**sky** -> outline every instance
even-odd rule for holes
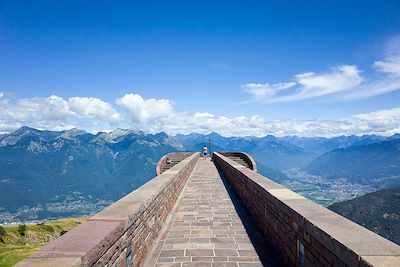
[[[153,133],[162,131],[172,134],[197,132],[201,133],[216,132],[226,136],[257,136],[272,135],[327,136],[375,134],[388,136],[400,132],[400,1],[185,1],[36,1],[0,0],[0,133],[10,132],[24,125],[49,130],[77,128],[93,132],[127,128]]]

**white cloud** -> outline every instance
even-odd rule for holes
[[[267,100],[271,102],[285,102],[302,100],[312,98],[339,93],[350,90],[360,85],[363,80],[360,74],[361,72],[356,65],[341,65],[331,69],[330,71],[319,73],[310,72],[298,74],[293,77],[294,82],[280,83],[271,85],[267,83],[263,84],[249,83],[242,85],[246,92],[250,94],[253,100]]]
[[[385,57],[384,60],[374,62],[373,66],[378,73],[377,78],[372,78],[367,82],[360,85],[354,88],[347,94],[340,98],[348,100],[365,98],[379,95],[395,91],[400,89],[400,50],[396,50]],[[400,38],[398,44],[398,49],[400,49]],[[391,48],[393,49],[394,43],[392,42]]]
[[[123,102],[129,107],[134,107],[133,112],[129,111],[127,116],[135,116],[128,125],[133,128],[151,132],[155,132],[164,131],[170,134],[198,132],[201,133],[217,132],[226,136],[264,136],[268,134],[272,134],[280,136],[288,135],[311,136],[328,136],[373,134],[390,135],[399,132],[400,118],[397,109],[389,110],[383,110],[376,112],[356,115],[351,117],[335,120],[293,120],[295,119],[268,121],[260,116],[239,116],[235,117],[219,116],[205,112],[187,113],[189,112],[178,112],[173,109],[172,101],[164,99],[150,99],[146,100],[137,94],[128,94],[117,101],[121,106]],[[384,114],[385,120],[379,119],[379,114]],[[132,98],[138,99],[136,101],[127,101]],[[147,112],[152,109],[151,117]],[[138,117],[142,119],[138,123]],[[161,106],[162,112],[158,111]],[[149,103],[145,106],[143,103]],[[142,114],[148,114],[146,117]]]
[[[252,98],[256,100],[261,99],[265,99],[263,98],[274,96],[278,91],[286,89],[294,86],[297,84],[294,82],[285,82],[287,83],[282,83],[270,84],[266,83],[262,84],[258,83],[249,83],[242,85],[242,87],[245,91],[251,95],[252,95]]]
[[[108,103],[97,98],[91,97],[72,97],[68,99],[68,106],[70,110],[80,116],[87,118],[99,118],[112,123],[118,122],[121,118],[119,113],[114,110],[112,106]]]
[[[199,133],[208,133],[214,131],[226,136],[264,136],[268,134],[272,134],[278,136],[292,135],[307,136],[325,136],[330,137],[344,135],[359,135],[368,134],[391,135],[400,131],[400,108],[394,108],[396,109],[382,110],[370,113],[360,114],[346,118],[335,120],[293,120],[295,119],[267,121],[262,116],[255,116],[249,117],[243,116],[233,117],[217,116],[207,113],[197,113],[193,114],[183,113],[175,113],[173,119],[165,121],[162,129],[170,134],[198,132]]]
[[[31,123],[38,127],[48,127],[52,128],[52,124],[59,125],[67,125],[66,117],[74,115],[74,113],[68,109],[68,103],[63,98],[56,96],[49,96],[51,97],[43,98],[19,99],[13,104],[8,98],[3,98],[0,104],[0,120],[4,123],[11,122],[16,125],[27,123]]]
[[[372,65],[373,74],[366,78],[360,76],[362,72],[357,65],[341,65],[330,69],[329,71],[320,73],[310,72],[298,74],[291,79],[293,82],[287,87],[279,87],[280,83],[275,85],[254,83],[249,83],[242,85],[245,92],[249,94],[252,101],[275,102],[289,102],[330,96],[328,100],[350,100],[366,98],[387,93],[398,90],[400,90],[400,36],[396,36],[387,42],[383,60],[376,60]],[[247,103],[247,100],[242,103]]]
[[[394,75],[400,75],[400,52],[397,52],[397,53],[389,55],[382,61],[377,61],[373,64],[376,68],[378,70],[382,72]]]
[[[125,95],[121,98],[117,99],[117,104],[125,108],[133,116],[131,118],[140,122],[144,122],[148,120],[161,118],[169,116],[172,112],[173,108],[173,101],[166,99],[156,99],[152,98],[145,100],[141,95],[137,94],[130,93]]]
[[[388,109],[380,110],[373,112],[362,114],[355,115],[352,117],[359,119],[364,120],[384,122],[396,122],[400,120],[400,108],[394,108],[392,109]]]
[[[334,120],[293,120],[295,119],[269,121],[260,116],[244,116],[230,117],[201,112],[192,113],[175,111],[173,107],[173,101],[166,99],[144,99],[141,95],[131,93],[123,96],[116,101],[119,106],[123,107],[124,112],[118,113],[111,104],[97,98],[85,97],[76,97],[65,99],[59,96],[53,96],[42,98],[26,98],[13,101],[8,96],[0,98],[0,132],[11,131],[23,125],[34,127],[41,129],[60,130],[75,127],[92,132],[107,129],[114,129],[118,127],[135,129],[153,133],[163,131],[171,134],[196,132],[201,133],[217,132],[226,136],[263,136],[270,134],[281,136],[288,135],[311,136],[328,136],[374,134],[391,135],[400,131],[400,107],[361,114],[357,114],[351,117]]]
[[[385,52],[386,56],[385,56],[384,60],[378,61],[375,62],[374,65],[377,70],[381,72],[396,76],[400,76],[400,35],[398,35],[393,37],[386,43],[385,48]]]
[[[360,71],[357,66],[353,65],[342,65],[332,69],[331,71],[324,73],[317,74],[313,73],[309,73],[299,74],[295,76],[298,83],[302,86],[299,93],[295,94],[293,97],[299,99],[309,98],[319,96],[335,93],[348,90],[358,85],[362,82],[362,78],[360,76]]]
[[[11,130],[24,125],[27,125],[41,129],[59,130],[85,126],[87,129],[91,125],[98,128],[110,124],[114,123],[120,120],[120,115],[113,109],[111,105],[97,98],[89,97],[74,97],[67,99],[54,95],[42,98],[38,97],[32,98],[24,98],[13,101],[6,94],[2,94],[0,101],[0,125],[3,125],[1,130]]]

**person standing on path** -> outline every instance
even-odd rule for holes
[[[207,146],[204,145],[203,148],[203,158],[206,158],[207,156],[207,150],[208,150]]]

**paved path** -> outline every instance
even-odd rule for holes
[[[248,215],[243,208],[235,195],[218,172],[214,164],[208,159],[200,158],[180,196],[168,222],[145,265],[150,266],[261,266],[276,266],[274,254],[264,242]]]

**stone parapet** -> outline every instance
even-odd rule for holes
[[[248,154],[244,152],[218,152],[218,153],[223,155],[226,157],[237,157],[244,161],[252,171],[257,171],[257,166],[255,160]]]
[[[159,175],[165,171],[165,169],[168,169],[174,166],[176,164],[175,163],[179,162],[188,157],[194,154],[194,152],[172,152],[163,156],[158,162],[156,168],[156,175]],[[172,163],[168,163],[167,160],[170,160],[171,162]]]
[[[219,169],[230,183],[264,236],[278,252],[287,266],[400,266],[400,246],[337,214],[309,200],[273,181],[241,165],[219,153],[213,153],[213,159]]]
[[[193,153],[176,165],[151,180],[136,190],[122,198],[100,212],[91,217],[88,221],[78,226],[49,244],[18,264],[18,266],[135,266],[141,266],[154,241],[157,237],[165,221],[199,158],[199,153]]]

